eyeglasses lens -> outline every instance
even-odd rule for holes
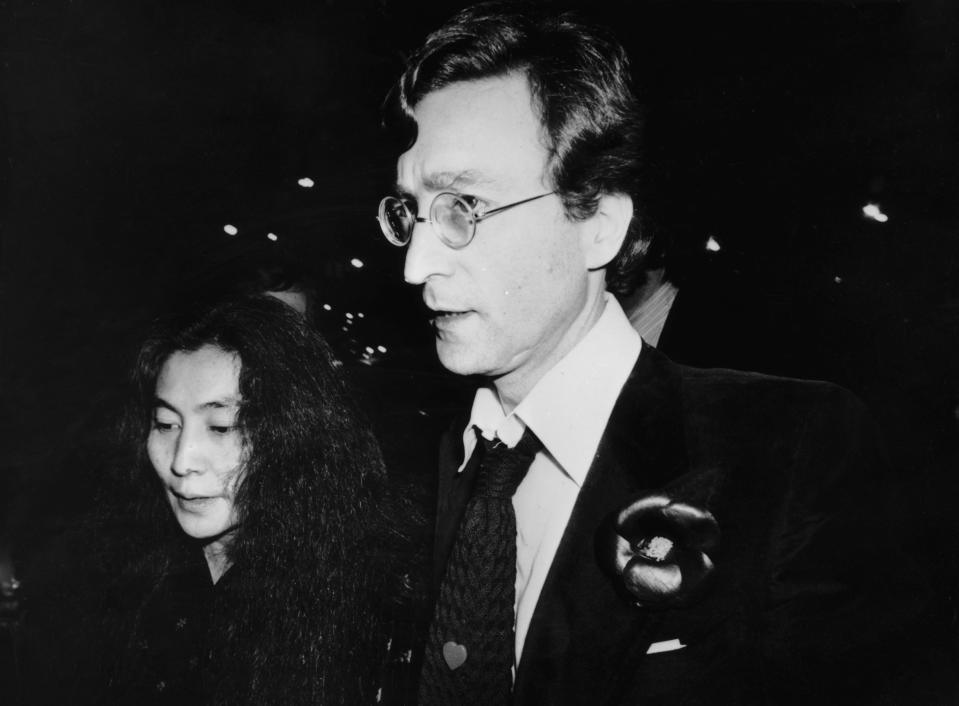
[[[430,217],[446,241],[453,247],[462,247],[469,243],[472,238],[475,226],[475,216],[472,208],[464,199],[453,194],[441,194],[433,201]]]
[[[406,205],[399,198],[385,198],[381,205],[381,225],[386,237],[396,244],[403,245],[409,241],[412,229],[413,217]]]

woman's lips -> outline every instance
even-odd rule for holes
[[[171,489],[170,491],[180,508],[184,510],[198,510],[202,509],[217,499],[219,496],[213,495],[209,496],[203,495],[188,495],[179,493]]]

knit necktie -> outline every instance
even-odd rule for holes
[[[516,522],[512,497],[540,447],[538,440],[528,428],[519,443],[512,449],[498,441],[489,441],[481,436],[482,454],[475,489],[468,503],[452,547],[430,630],[419,691],[419,706],[481,705],[500,706],[509,703],[512,686],[512,669],[514,662],[514,614],[516,567]]]

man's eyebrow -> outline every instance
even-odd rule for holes
[[[425,187],[432,191],[440,191],[449,190],[458,192],[466,188],[488,185],[493,182],[490,178],[477,170],[465,170],[458,172],[439,172],[426,175],[423,181]]]
[[[458,192],[478,186],[486,186],[492,184],[493,180],[484,174],[476,170],[469,169],[456,172],[446,171],[427,174],[422,180],[423,188],[431,192],[442,192],[447,191]],[[398,195],[405,198],[412,198],[413,194],[405,187],[397,183],[394,188]]]
[[[402,186],[398,183],[394,183],[393,190],[396,196],[404,200],[412,200],[414,197],[410,190]]]

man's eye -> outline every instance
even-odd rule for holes
[[[208,428],[214,433],[224,435],[232,431],[235,428],[232,426],[226,426],[212,425]]]
[[[462,194],[457,197],[451,205],[450,212],[458,218],[464,219],[465,222],[471,222],[482,218],[485,213],[489,208],[489,204],[480,198],[469,194]]]
[[[153,422],[153,429],[161,432],[165,432],[172,431],[177,425],[171,422],[164,422],[160,420],[154,419]]]
[[[487,205],[482,200],[475,196],[467,194],[463,194],[458,197],[469,206],[472,210],[478,214],[485,210]]]
[[[417,204],[415,200],[407,198],[396,197],[388,211],[388,215],[400,220],[404,220],[411,216],[415,218],[417,213]]]

